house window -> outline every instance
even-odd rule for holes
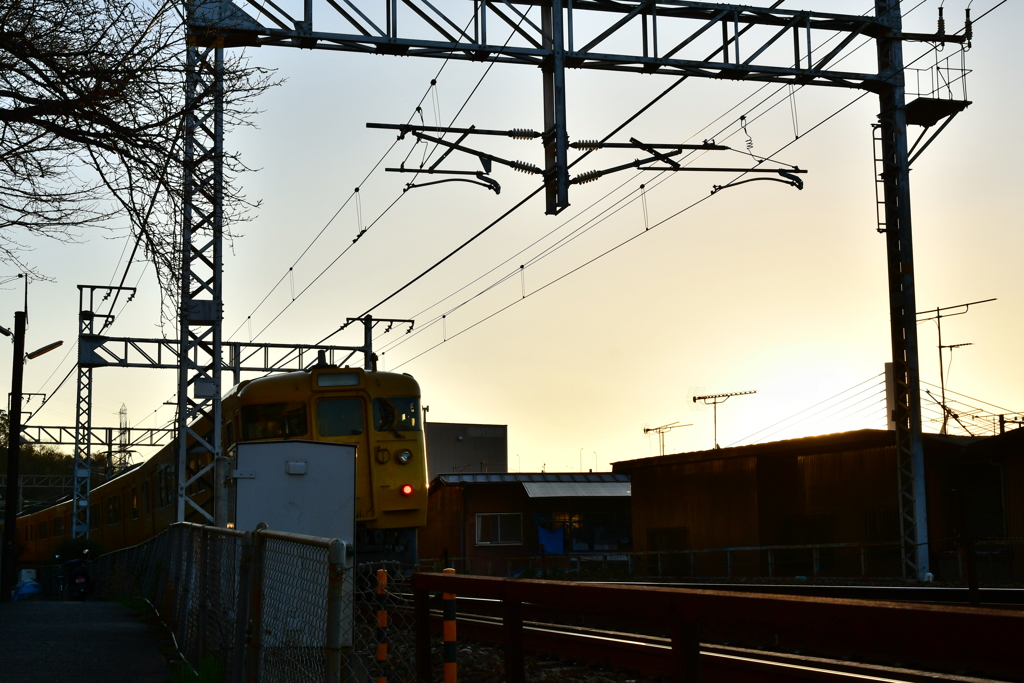
[[[518,513],[485,513],[476,515],[476,545],[522,545],[522,515]]]

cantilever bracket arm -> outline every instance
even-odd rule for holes
[[[569,184],[584,184],[598,179],[609,174],[633,168],[645,171],[700,172],[757,173],[781,174],[790,180],[779,182],[787,182],[802,189],[802,182],[792,174],[803,174],[808,172],[798,167],[784,168],[748,168],[726,167],[686,167],[675,164],[671,159],[663,158],[680,155],[681,150],[676,150],[631,162],[607,169],[586,172],[571,179]],[[664,166],[643,166],[647,163],[661,161],[674,165]]]
[[[451,182],[463,182],[481,186],[494,191],[496,195],[500,194],[501,189],[498,182],[480,172],[476,172],[475,177],[479,180],[471,180],[467,178],[451,178],[423,183],[416,184],[412,183],[408,183],[404,189],[403,192],[413,189]]]
[[[783,183],[795,187],[799,190],[803,189],[804,183],[800,178],[790,172],[779,170],[777,171],[781,178],[763,177],[752,178],[734,182],[724,185],[714,185],[711,194],[715,194],[721,190],[756,181],[770,181]],[[797,171],[801,173],[806,171]]]
[[[909,152],[908,166],[912,165],[928,147],[943,131],[956,116],[960,112],[954,112],[948,116],[936,130],[925,141],[924,139],[930,128],[926,126]]]
[[[477,157],[483,165],[485,173],[490,172],[491,162],[498,163],[528,174],[542,174],[541,169],[535,165],[520,161],[512,161],[470,148],[460,144],[467,134],[462,135],[457,142],[451,142],[417,131],[410,131],[417,139],[433,143],[448,148],[441,159],[445,158],[454,149]],[[403,166],[398,168],[385,168],[385,172],[414,173],[437,173],[459,175],[476,175],[476,172],[468,171],[447,171],[435,169],[440,160],[427,169],[408,169]]]

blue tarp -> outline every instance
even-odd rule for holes
[[[538,538],[538,543],[543,545],[545,554],[560,554],[564,552],[563,543],[564,534],[562,527],[550,531],[539,525],[537,526]]]
[[[28,596],[38,594],[42,592],[42,587],[37,581],[28,581],[18,585],[15,589],[12,599],[14,601],[27,599]]]

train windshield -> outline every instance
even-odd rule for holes
[[[419,414],[420,409],[418,397],[402,397],[400,398],[376,398],[373,403],[374,427],[376,431],[422,431],[422,426]]]
[[[298,437],[307,434],[307,424],[306,405],[301,402],[283,403],[243,406],[241,410],[242,432],[243,440],[274,439]]]
[[[362,402],[358,399],[325,399],[318,402],[316,408],[318,431],[321,436],[356,436],[363,434],[363,413]]]

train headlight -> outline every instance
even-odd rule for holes
[[[414,492],[413,486],[409,484],[406,484],[401,487],[400,492],[401,490],[402,495],[409,496]]]
[[[400,464],[407,464],[411,461],[412,457],[412,453],[409,449],[404,449],[397,454],[397,459]]]

